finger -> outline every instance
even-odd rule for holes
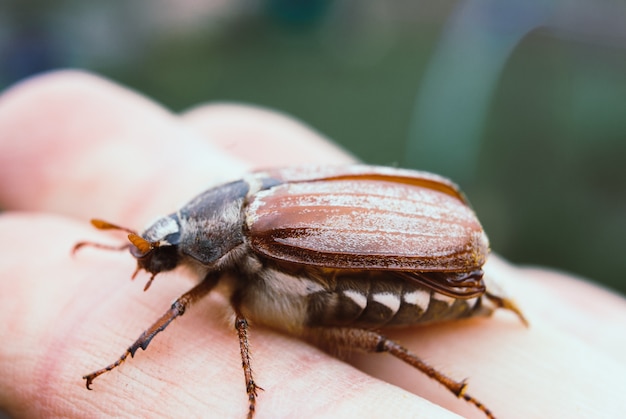
[[[595,347],[608,355],[621,360],[626,349],[626,339],[622,333],[616,332],[622,329],[626,323],[626,299],[622,296],[584,280],[558,272],[536,268],[526,268],[520,270],[518,276],[526,280],[515,281],[514,291],[524,295],[524,303],[528,311],[533,313],[533,322],[540,324],[550,324],[556,329],[563,331],[584,342],[593,342]],[[542,289],[542,293],[534,293],[538,289]]]
[[[245,165],[225,155],[180,123],[178,118],[144,98],[97,77],[75,72],[59,72],[30,80],[6,92],[0,101],[0,199],[4,208],[53,211],[81,217],[98,216],[131,222],[157,216],[155,209],[171,208],[197,193],[199,185],[208,185],[220,180],[237,177],[245,169]]]
[[[253,168],[261,168],[305,164],[341,164],[354,163],[356,159],[334,144],[325,139],[318,133],[287,116],[261,108],[228,104],[204,105],[193,109],[183,115],[183,121],[225,152],[245,162]]]
[[[56,217],[6,213],[0,217],[0,244],[5,256],[0,264],[0,324],[0,338],[4,343],[0,348],[0,406],[14,417],[92,417],[97,416],[156,417],[209,416],[222,417],[245,417],[247,401],[238,345],[231,321],[225,321],[225,302],[217,297],[209,297],[174,322],[154,339],[146,351],[140,351],[120,367],[98,378],[93,384],[93,391],[86,390],[82,376],[115,360],[134,339],[169,307],[173,298],[193,285],[181,275],[165,274],[144,294],[143,285],[127,280],[134,267],[126,254],[100,253],[95,257],[87,251],[70,259],[68,250],[76,239],[85,233],[84,226]],[[404,417],[446,415],[440,408],[386,384],[373,379],[309,346],[270,331],[252,328],[250,338],[256,380],[266,391],[260,392],[257,417],[386,417]],[[26,254],[30,263],[23,263]]]

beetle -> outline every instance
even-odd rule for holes
[[[458,382],[437,371],[408,350],[378,332],[381,327],[415,325],[488,315],[498,308],[511,310],[526,324],[524,317],[513,301],[486,287],[482,269],[489,252],[487,236],[465,197],[451,180],[430,173],[396,168],[361,165],[344,166],[304,166],[255,172],[239,180],[206,190],[176,212],[159,219],[142,233],[100,220],[92,220],[93,226],[103,230],[121,230],[128,233],[128,243],[117,247],[88,242],[76,243],[74,251],[86,245],[119,250],[128,249],[137,262],[136,274],[143,269],[151,275],[144,290],[149,288],[156,274],[185,265],[197,273],[199,282],[184,294],[113,363],[84,377],[88,390],[96,377],[117,367],[140,348],[145,350],[153,338],[197,301],[217,287],[226,294],[234,313],[249,404],[248,419],[254,416],[259,387],[254,380],[251,367],[248,338],[249,322],[268,326],[308,341],[328,351],[359,349],[369,352],[387,352],[421,371],[492,418],[492,412],[479,401],[467,393],[465,381]]]

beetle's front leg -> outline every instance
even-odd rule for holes
[[[219,275],[215,273],[209,273],[203,281],[181,296],[172,304],[171,308],[158,319],[154,324],[144,331],[141,335],[126,351],[117,361],[101,369],[82,377],[86,380],[86,385],[87,389],[91,390],[91,385],[94,379],[103,374],[114,369],[120,365],[126,360],[128,356],[134,357],[135,352],[140,348],[146,350],[150,342],[158,333],[162,331],[176,318],[182,315],[191,304],[208,294],[214,287],[219,279]]]
[[[465,400],[475,406],[485,414],[488,418],[495,419],[491,411],[482,403],[465,392],[467,385],[465,381],[456,381],[433,368],[417,356],[396,342],[375,331],[355,328],[312,328],[307,333],[307,338],[314,343],[327,350],[343,350],[360,349],[367,352],[386,352],[412,366],[444,386],[456,396]]]

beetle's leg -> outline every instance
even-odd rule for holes
[[[498,296],[488,291],[483,295],[498,308],[502,308],[511,311],[516,314],[522,323],[527,327],[529,327],[529,323],[513,300],[504,297]]]
[[[158,319],[154,324],[144,331],[141,335],[126,351],[117,361],[101,369],[84,376],[87,389],[91,390],[91,385],[94,379],[103,374],[117,367],[123,363],[129,355],[133,358],[136,351],[140,348],[146,350],[150,342],[158,333],[162,331],[176,318],[184,314],[185,310],[192,304],[210,292],[214,287],[219,279],[219,275],[215,273],[209,273],[203,281],[181,296],[172,304],[171,308]]]
[[[257,390],[264,390],[256,384],[253,378],[250,357],[250,351],[248,339],[248,322],[241,312],[238,303],[239,299],[237,294],[235,294],[232,299],[232,305],[235,311],[235,327],[238,334],[242,364],[246,385],[246,389],[249,401],[249,408],[247,418],[250,419],[254,416],[256,407]]]
[[[369,352],[386,352],[412,366],[444,386],[456,396],[463,399],[477,407],[489,418],[494,419],[494,415],[486,406],[466,392],[467,383],[463,381],[458,382],[438,371],[401,345],[377,332],[363,329],[345,328],[313,328],[307,334],[310,340],[323,348],[329,350],[342,350],[359,349]]]
[[[75,245],[72,250],[72,254],[82,247],[87,246],[103,249],[116,251],[120,251],[129,248],[129,244],[117,245],[119,246],[102,244],[93,242],[86,242],[80,242]],[[133,230],[107,222],[102,220],[96,219],[92,219],[91,224],[95,227],[101,230],[120,230],[126,232],[130,234],[136,234]]]
[[[83,242],[76,243],[72,249],[72,254],[75,254],[80,248],[85,247],[92,247],[106,250],[117,251],[122,251],[129,248],[129,244],[127,243],[120,245],[111,245],[85,241]]]

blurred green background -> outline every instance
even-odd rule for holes
[[[176,112],[201,102],[234,101],[269,107],[297,117],[369,163],[404,166],[434,171],[452,178],[460,184],[470,198],[491,239],[493,249],[515,263],[547,265],[582,275],[626,294],[626,245],[626,3],[605,1],[439,1],[309,0],[207,1],[111,0],[107,2],[78,1],[6,0],[0,3],[0,85],[3,89],[24,77],[54,68],[77,67],[94,71],[148,95]]]

